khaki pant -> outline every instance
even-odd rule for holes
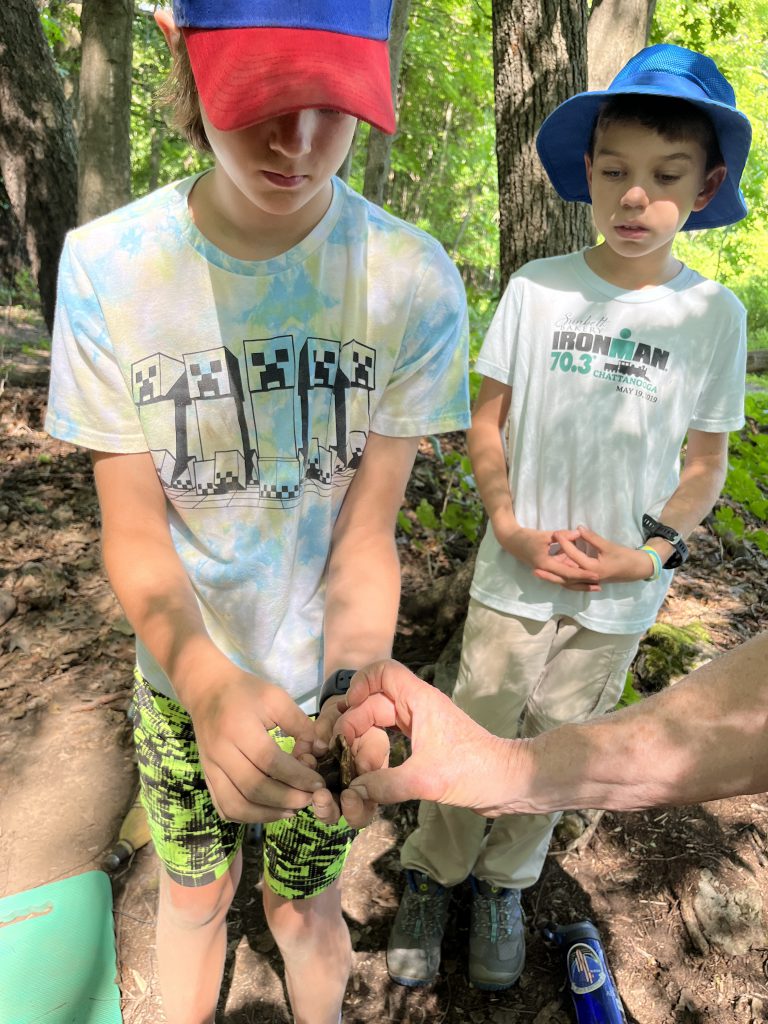
[[[506,738],[531,737],[564,723],[584,721],[614,708],[622,694],[627,671],[643,634],[610,635],[592,632],[565,615],[542,622],[505,614],[487,607],[472,599],[464,631],[459,671],[453,698],[455,703],[490,732]],[[457,885],[470,874],[498,886],[522,889],[537,882],[559,814],[539,815],[508,815],[495,819],[486,833],[486,819],[473,812],[423,801],[419,810],[419,825],[402,846],[401,861],[404,867],[425,872],[445,886]]]

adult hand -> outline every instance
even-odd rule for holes
[[[579,526],[576,531],[556,531],[554,535],[564,554],[585,571],[590,571],[602,582],[632,582],[647,579],[652,573],[654,567],[651,557],[645,552],[613,542],[584,526]],[[571,535],[576,532],[576,539]]]
[[[204,686],[196,679],[190,689],[196,695],[187,701],[207,785],[218,813],[225,819],[243,822],[269,822],[292,816],[295,811],[310,804],[314,793],[324,786],[321,777],[300,759],[312,750],[316,727],[284,690],[230,664],[222,673],[220,661]],[[268,731],[276,726],[297,740],[293,755],[282,752]],[[203,665],[197,665],[196,675],[206,672]]]
[[[493,736],[462,712],[450,699],[397,662],[384,660],[357,672],[346,698],[348,708],[335,727],[352,744],[373,733],[386,737],[382,730],[393,726],[411,738],[412,754],[401,766],[364,773],[352,781],[344,811],[348,819],[352,801],[397,802],[414,799],[425,799],[472,809],[484,816],[495,817],[506,812],[513,780],[516,790],[522,791],[528,774],[526,741],[511,742]]]
[[[377,806],[376,801],[362,798],[361,794],[351,794],[345,790],[338,801],[329,789],[323,788],[314,793],[312,804],[314,814],[326,824],[336,824],[343,813],[348,824],[355,828],[365,827],[372,819]],[[379,730],[372,730],[349,742],[357,774],[363,774],[386,767],[389,759],[389,740],[386,734]],[[340,716],[347,706],[345,697],[333,697],[324,703],[316,721],[316,738],[312,753],[318,757],[327,751]],[[305,764],[316,764],[315,758],[304,755]]]
[[[562,544],[563,539],[569,540],[572,548],[579,537],[579,532],[574,530],[542,531],[518,526],[514,531],[507,535],[501,536],[497,533],[498,542],[511,554],[521,562],[531,567],[536,577],[574,590],[599,591],[598,577],[591,566],[586,566],[575,560]]]

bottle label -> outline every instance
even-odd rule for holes
[[[571,946],[567,955],[567,969],[571,990],[578,994],[586,994],[594,991],[604,986],[606,982],[606,970],[598,953],[589,944],[579,942]]]

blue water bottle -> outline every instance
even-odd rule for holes
[[[626,1020],[614,980],[611,974],[598,929],[589,921],[583,921],[574,924],[543,929],[545,938],[556,945],[564,956],[568,985],[577,1024],[626,1024]]]

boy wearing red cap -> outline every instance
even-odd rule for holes
[[[370,3],[180,0],[156,16],[173,52],[184,102],[176,110],[192,139],[216,158],[213,170],[171,185],[70,234],[62,255],[47,426],[52,434],[93,450],[107,572],[137,636],[135,733],[143,797],[162,871],[157,942],[159,982],[170,1024],[212,1022],[226,953],[226,915],[239,879],[244,822],[264,822],[264,911],[285,962],[287,988],[296,1022],[337,1024],[351,961],[350,941],[341,913],[338,879],[353,835],[313,767],[328,739],[352,670],[390,653],[400,587],[393,527],[421,434],[462,429],[468,424],[466,305],[459,276],[437,241],[375,208],[333,176],[347,153],[358,116],[391,133],[394,129],[387,47],[390,3]],[[387,756],[375,741],[355,750],[358,768],[375,767]]]
[[[511,277],[475,365],[483,377],[467,442],[489,521],[475,567],[454,702],[481,725],[503,738],[531,737],[564,723],[587,720],[616,706],[639,639],[655,619],[672,579],[672,570],[688,557],[685,538],[711,509],[726,473],[728,432],[742,426],[746,347],[744,308],[732,293],[681,264],[671,251],[677,231],[731,224],[747,214],[738,186],[750,145],[750,121],[736,109],[733,90],[710,58],[666,43],[636,54],[605,92],[580,93],[559,106],[542,125],[536,144],[557,193],[571,201],[591,202],[601,244],[572,254],[531,262]],[[538,881],[557,814],[503,815],[491,824],[469,811],[423,802],[417,827],[402,848],[406,887],[387,950],[389,973],[402,985],[427,985],[437,973],[451,887],[469,878],[472,894],[469,951],[469,980],[480,989],[501,990],[515,984],[524,967],[525,947],[519,891]]]

